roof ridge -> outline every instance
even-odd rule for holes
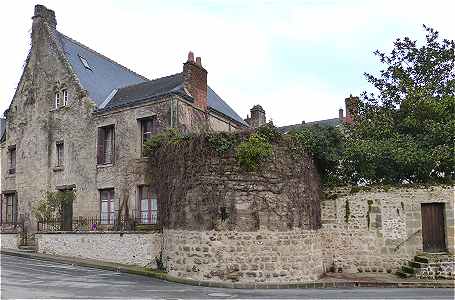
[[[179,72],[174,74],[161,77],[149,80],[148,78],[147,81],[143,82],[135,83],[133,84],[120,87],[117,88],[120,89],[131,87],[137,86],[143,84],[149,83],[151,82],[155,82],[159,80],[169,78],[178,75],[182,74],[184,72]]]
[[[100,53],[77,41],[70,37],[56,30],[60,35],[67,39],[68,39],[74,43],[78,44],[80,47],[84,48],[105,59],[109,61],[114,64],[115,64],[124,69],[130,72],[144,80],[149,81],[149,79],[124,66],[119,63]]]

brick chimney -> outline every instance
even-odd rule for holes
[[[194,59],[194,54],[190,51],[188,54],[188,58],[183,66],[184,86],[186,90],[190,93],[194,100],[194,105],[202,110],[206,111],[208,106],[207,99],[207,71],[203,68],[200,57],[197,57],[195,62]]]
[[[38,22],[39,21],[44,20],[50,27],[55,29],[57,24],[55,13],[53,10],[48,9],[43,5],[38,5],[35,5],[34,12],[34,16],[32,17],[33,21],[34,24]]]
[[[256,105],[250,110],[251,116],[252,117],[249,117],[245,120],[248,124],[254,128],[256,128],[266,124],[266,119],[265,110],[260,105]]]
[[[342,108],[340,108],[339,111],[339,118],[340,122],[343,122],[344,120],[344,112]]]
[[[352,96],[352,94],[347,98],[345,99],[346,115],[345,119],[345,123],[350,124],[352,124],[358,112],[358,108],[359,98],[357,97]]]

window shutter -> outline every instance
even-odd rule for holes
[[[104,148],[105,132],[104,128],[98,128],[98,134],[97,149],[97,163],[99,164],[103,164],[104,162]]]

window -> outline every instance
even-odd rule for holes
[[[156,133],[157,131],[157,126],[156,118],[154,117],[152,118],[145,118],[140,120],[141,126],[141,130],[142,138],[141,136],[142,142],[142,154],[143,152],[143,146],[146,140],[150,139],[152,135]]]
[[[63,94],[63,106],[67,106],[68,102],[68,92],[65,88],[62,92]]]
[[[59,108],[61,104],[60,103],[60,94],[61,93],[57,92],[55,94],[55,109],[58,109]]]
[[[114,189],[106,189],[100,191],[100,210],[101,224],[113,224],[114,222],[114,203],[113,199],[114,197]]]
[[[56,150],[57,162],[57,166],[61,167],[62,165],[63,167],[64,159],[64,143],[61,141],[56,143]]]
[[[150,186],[146,185],[141,185],[143,186],[139,186],[139,203],[140,219],[142,224],[157,224],[158,210],[157,195],[151,190]]]
[[[16,223],[17,221],[17,200],[16,195],[15,193],[11,193],[9,194],[5,194],[6,208],[6,223]]]
[[[16,146],[14,145],[15,146],[10,146],[8,149],[8,173],[11,174],[15,174],[16,172]]]
[[[82,64],[83,64],[85,68],[92,71],[92,69],[88,62],[84,57],[79,55],[79,59],[80,59]]]
[[[114,152],[114,124],[109,126],[101,127],[98,130],[98,143],[97,164],[109,164],[113,162]]]

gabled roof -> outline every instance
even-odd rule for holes
[[[90,97],[96,104],[99,109],[107,110],[115,107],[132,105],[136,103],[170,93],[181,93],[186,94],[183,88],[183,74],[179,73],[153,80],[149,80],[78,42],[55,30],[58,42],[61,44],[63,51],[73,70],[76,74],[83,88],[87,90]],[[240,116],[220,97],[208,86],[208,104],[209,108],[243,125],[248,126]],[[83,64],[86,62],[88,67]]]
[[[183,73],[179,73],[173,75],[139,83],[124,87],[118,89],[113,96],[103,108],[112,108],[132,104],[155,97],[167,94],[174,91],[183,93]]]
[[[77,76],[81,84],[88,92],[91,99],[99,106],[109,95],[113,89],[125,86],[147,81],[148,79],[134,72],[85,46],[78,42],[58,32],[56,32],[66,57]],[[85,67],[80,57],[86,60],[91,69]]]
[[[341,124],[343,124],[342,123],[339,118],[333,118],[329,119],[321,120],[305,123],[296,124],[292,125],[284,126],[278,128],[281,132],[286,133],[290,132],[291,131],[300,129],[304,127],[315,125],[333,127],[335,127]]]

